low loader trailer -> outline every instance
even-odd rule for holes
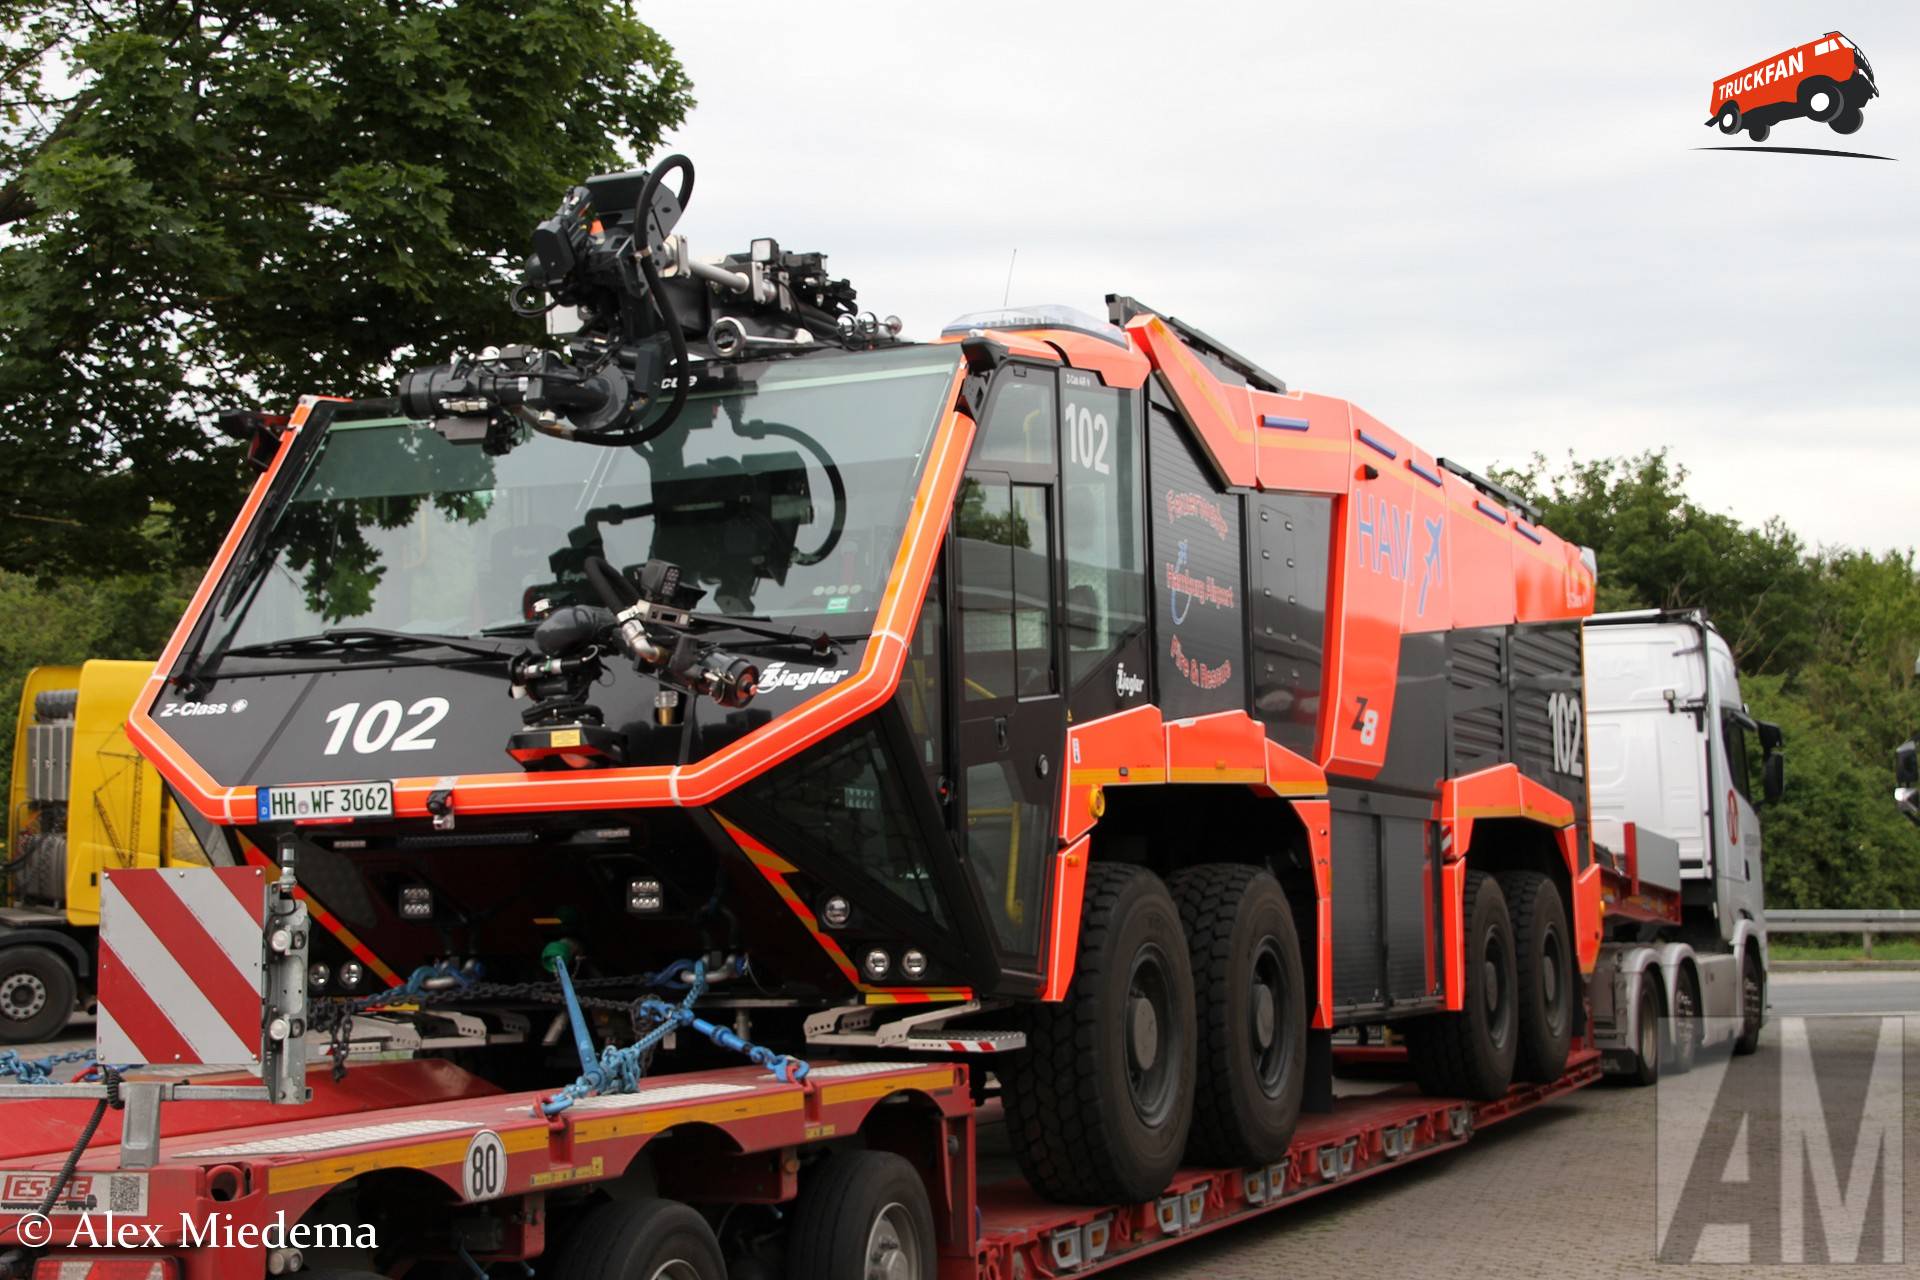
[[[1115,294],[1103,319],[1057,305],[964,315],[925,344],[857,305],[852,285],[770,239],[710,261],[674,232],[694,189],[692,164],[676,155],[651,170],[589,178],[538,229],[512,306],[560,342],[505,345],[408,373],[388,399],[305,399],[291,416],[231,415],[262,474],[127,720],[129,735],[201,824],[208,866],[114,870],[102,890],[98,1055],[78,1082],[17,1059],[12,1139],[0,1139],[0,1244],[16,1274],[438,1276],[518,1273],[590,1278],[1049,1276],[1091,1272],[1466,1141],[1480,1127],[1622,1067],[1650,1080],[1664,1049],[1650,1021],[1596,1021],[1663,972],[1636,950],[1683,941],[1718,904],[1596,841],[1589,800],[1586,638],[1596,564],[1500,485],[1422,449],[1347,401],[1300,391],[1191,325]],[[105,1213],[157,1232],[141,1253],[25,1238]],[[1335,1088],[1341,1063],[1400,1066],[1412,1083],[1363,1097]],[[1765,1000],[1747,1003],[1741,1045],[1757,1036]]]

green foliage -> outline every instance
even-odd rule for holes
[[[1704,607],[1715,620],[1743,671],[1788,671],[1811,656],[1814,569],[1800,540],[1776,518],[1754,529],[1728,515],[1706,511],[1684,495],[1686,472],[1660,452],[1583,462],[1569,457],[1564,469],[1552,472],[1539,454],[1524,469],[1495,472],[1502,482],[1539,503],[1546,524],[1564,538],[1595,549],[1600,563],[1599,609]]]
[[[0,715],[7,749],[0,750],[0,795],[6,795],[11,768],[14,721],[27,671],[38,665],[76,664],[90,658],[156,658],[184,611],[200,575],[192,571],[133,573],[97,579],[72,579],[50,584],[33,577],[0,569],[0,616],[8,621],[0,630]]]
[[[0,405],[0,446],[10,462],[0,480],[0,567],[50,574],[76,568],[95,575],[147,566],[163,551],[141,536],[155,503],[172,503],[171,534],[187,563],[206,558],[242,493],[236,447],[207,431],[216,409],[253,403],[286,410],[301,393],[389,394],[396,368],[538,332],[504,305],[507,273],[524,253],[529,231],[573,180],[647,154],[691,104],[687,80],[667,45],[624,4],[607,0],[351,0],[108,4],[0,0]]]
[[[1789,784],[1782,802],[1763,811],[1768,900],[1779,907],[1920,907],[1920,837],[1892,804],[1892,749],[1920,726],[1920,684],[1913,675],[1920,650],[1920,582],[1912,552],[1876,554],[1845,549],[1811,552],[1776,518],[1757,528],[1695,505],[1684,493],[1685,472],[1660,452],[1551,467],[1538,455],[1524,468],[1499,473],[1502,481],[1540,504],[1545,523],[1563,536],[1594,549],[1600,569],[1598,608],[1704,607],[1725,635],[1741,666],[1743,691],[1753,715],[1783,726]]]

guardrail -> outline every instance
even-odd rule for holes
[[[1876,934],[1920,934],[1920,910],[1884,909],[1844,910],[1840,909],[1809,909],[1805,910],[1768,910],[1767,926],[1770,933],[1857,933],[1861,935],[1864,956],[1871,960],[1873,939]]]

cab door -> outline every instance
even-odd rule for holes
[[[1002,371],[955,508],[952,553],[957,680],[953,681],[957,802],[952,808],[955,842],[994,939],[1004,992],[1031,992],[1041,981],[1042,938],[1054,863],[1065,723],[1060,654],[1060,569],[1054,373],[1016,364]]]

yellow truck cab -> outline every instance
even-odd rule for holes
[[[28,673],[16,723],[7,811],[7,851],[0,909],[0,1044],[30,1043],[56,1035],[77,1009],[91,1002],[96,958],[101,876],[104,869],[206,862],[206,857],[159,775],[129,742],[124,729],[128,713],[153,668],[148,662],[95,660],[76,666],[42,666]]]

